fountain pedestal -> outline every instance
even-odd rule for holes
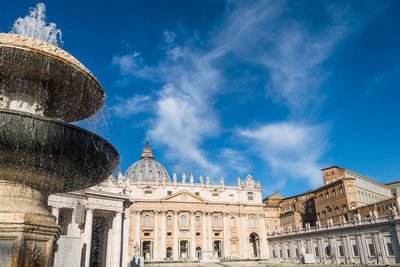
[[[48,196],[52,193],[74,191],[90,187],[106,179],[119,163],[119,155],[112,145],[100,137],[83,129],[67,123],[86,118],[94,114],[104,104],[104,93],[100,85],[88,70],[74,58],[63,50],[41,41],[18,35],[0,33],[0,267],[47,267],[51,266],[55,241],[58,239],[60,230],[55,218],[49,211],[47,205]]]
[[[0,266],[51,266],[53,246],[59,235],[59,227],[55,223],[54,218],[46,209],[46,203],[48,195],[23,184],[0,180]]]

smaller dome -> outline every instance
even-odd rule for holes
[[[155,160],[152,151],[153,150],[149,147],[149,143],[147,139],[146,145],[143,149],[140,160],[137,161],[129,167],[125,174],[125,178],[134,181],[158,181],[161,183],[165,179],[166,182],[170,182],[170,178],[168,173],[162,164],[161,164]]]

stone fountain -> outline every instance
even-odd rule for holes
[[[47,206],[48,194],[78,190],[90,187],[106,179],[119,163],[119,155],[113,146],[101,137],[68,123],[88,118],[97,112],[104,103],[105,96],[100,84],[80,62],[62,49],[42,41],[21,35],[0,33],[0,266],[51,266],[53,247],[59,235],[59,228]]]

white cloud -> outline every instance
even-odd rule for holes
[[[192,95],[183,93],[182,91],[178,90],[171,84],[167,84],[160,93],[160,97],[157,102],[156,119],[152,129],[148,132],[151,138],[157,143],[167,145],[168,157],[179,160],[178,165],[187,164],[202,167],[203,170],[207,170],[209,175],[216,175],[220,169],[208,160],[205,153],[200,147],[205,136],[213,136],[218,126],[213,118],[208,116],[208,112],[202,109],[202,102],[196,101]]]
[[[291,122],[283,122],[264,125],[253,129],[242,129],[238,131],[239,135],[250,139],[254,144],[252,148],[259,153],[264,160],[271,166],[275,175],[284,177],[293,177],[299,179],[305,179],[313,186],[317,186],[321,184],[321,176],[319,159],[325,151],[327,146],[326,126],[322,125],[307,125]]]
[[[132,115],[147,111],[149,110],[151,98],[148,96],[140,95],[136,95],[131,98],[125,99],[121,98],[117,98],[118,103],[112,107],[112,109],[117,116],[122,118],[126,118]]]

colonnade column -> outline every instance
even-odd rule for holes
[[[160,212],[156,211],[154,213],[154,219],[155,217],[154,224],[154,236],[153,259],[159,260],[159,248],[158,244],[159,238],[159,213]]]
[[[223,213],[223,226],[224,250],[224,255],[223,255],[225,258],[229,256],[230,255],[229,250],[229,240],[230,240],[228,228],[228,222],[227,213]]]
[[[80,236],[80,229],[78,228],[79,226],[76,222],[76,213],[77,209],[75,208],[73,208],[72,213],[71,223],[69,223],[67,229],[68,227],[67,232],[69,236]]]
[[[191,212],[190,215],[190,257],[193,261],[196,257],[195,252],[195,219],[194,212]]]
[[[52,207],[52,214],[55,216],[56,220],[56,224],[58,225],[59,217],[59,208],[57,207]]]
[[[206,212],[202,212],[202,235],[203,239],[202,252],[202,258],[208,258],[207,255],[208,257],[207,253],[203,253],[208,250],[207,245],[207,225],[206,216]]]
[[[162,211],[161,224],[161,258],[163,261],[166,257],[166,212],[164,211]]]
[[[117,267],[120,266],[121,254],[121,244],[122,216],[122,212],[120,211],[118,212],[117,212],[114,218],[113,229],[113,246],[111,249],[113,250],[112,257],[112,266],[115,267],[113,266]]]
[[[91,244],[92,236],[93,216],[93,209],[87,209],[86,212],[85,224],[84,233],[83,243],[86,244],[85,260],[85,264],[84,267],[89,267],[90,261]]]
[[[128,207],[124,209],[123,229],[123,235],[122,254],[122,267],[126,267],[128,265],[129,261],[128,250],[129,242],[129,238],[130,232],[129,234],[130,216],[130,211]]]
[[[178,260],[179,256],[178,255],[179,252],[178,247],[178,212],[176,211],[175,210],[173,214],[174,216],[174,232],[173,241],[174,245],[173,252],[173,258],[174,260]]]
[[[140,211],[136,211],[136,220],[135,225],[136,223],[135,242],[134,247],[136,247],[136,251],[133,254],[136,256],[140,256],[141,240],[141,215]]]

